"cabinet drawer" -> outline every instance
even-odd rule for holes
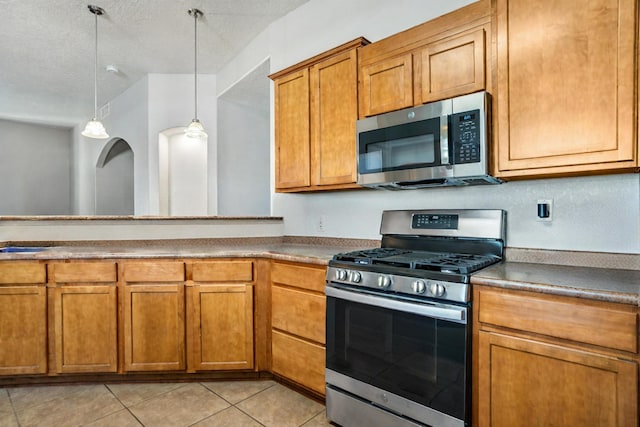
[[[485,291],[480,291],[478,295],[479,319],[481,323],[491,324],[594,345],[636,353],[638,334],[636,313],[631,310],[625,312],[624,307],[617,308],[607,304],[599,305],[585,301],[578,301],[560,297],[542,297]]]
[[[321,343],[325,344],[325,320],[326,300],[324,296],[318,295],[277,286],[272,286],[272,327]]]
[[[326,277],[326,268],[315,268],[289,264],[273,263],[271,271],[271,280],[273,283],[287,285],[324,293]]]
[[[141,262],[139,263],[125,263],[123,267],[123,276],[125,281],[130,282],[168,282],[185,281],[185,276],[184,263],[180,262]]]
[[[117,271],[115,262],[93,262],[91,263],[76,263],[50,264],[50,271],[54,282],[63,283],[98,282],[117,282]]]
[[[200,282],[249,282],[253,281],[253,265],[252,261],[213,261],[209,262],[194,262],[192,272],[193,281]]]
[[[0,263],[0,285],[5,284],[25,284],[46,283],[46,265],[35,262],[20,262],[10,261],[5,263]]]
[[[324,395],[325,391],[325,348],[319,345],[313,344],[277,331],[273,331],[272,336],[272,369],[274,373],[281,375]]]

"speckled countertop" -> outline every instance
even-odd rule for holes
[[[52,246],[43,251],[34,253],[0,253],[0,260],[126,259],[254,257],[322,265],[326,265],[334,254],[369,247],[378,247],[381,242],[374,240],[294,237],[276,238],[205,239],[117,242],[20,242],[19,246]],[[556,252],[551,256],[545,251],[525,251],[507,250],[507,261],[475,273],[471,279],[474,284],[585,298],[640,306],[640,269],[633,269],[640,259],[637,255],[621,256],[606,254]],[[616,265],[617,260],[623,259],[623,266],[632,268],[599,268],[587,266],[597,257],[604,260],[603,265]],[[577,265],[559,265],[564,261]],[[532,258],[536,262],[522,262]],[[13,242],[3,242],[7,245]]]
[[[480,271],[472,276],[473,284],[515,289],[613,302],[636,305],[640,305],[640,270],[601,268],[517,262],[505,262]]]
[[[326,265],[334,254],[353,250],[357,248],[379,246],[379,242],[373,240],[323,239],[291,239],[287,241],[277,238],[264,238],[250,239],[241,238],[237,239],[210,239],[181,241],[131,242],[93,242],[86,244],[71,242],[51,246],[46,242],[31,242],[18,246],[49,246],[45,250],[31,253],[25,252],[0,253],[0,260],[39,260],[84,259],[128,259],[191,258],[257,257],[321,265]]]

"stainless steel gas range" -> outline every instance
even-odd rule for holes
[[[471,424],[470,350],[471,344],[471,304],[470,278],[472,273],[502,260],[505,246],[506,213],[501,210],[404,210],[383,212],[381,225],[382,243],[380,248],[337,254],[329,263],[327,274],[326,401],[328,418],[341,426],[393,427],[397,426],[463,427]]]

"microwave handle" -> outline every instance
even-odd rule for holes
[[[449,123],[449,115],[442,115],[440,118],[440,150],[441,156],[440,160],[442,165],[450,165],[450,151],[452,147],[450,142]]]
[[[407,302],[392,298],[372,295],[368,293],[350,291],[341,289],[331,286],[326,286],[325,291],[326,296],[349,301],[410,313],[427,317],[452,321],[467,324],[466,314],[468,310],[464,307],[452,306],[430,302],[419,303]]]

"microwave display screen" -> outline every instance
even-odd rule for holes
[[[359,173],[367,173],[436,166],[440,165],[439,139],[439,118],[436,118],[359,133]]]

